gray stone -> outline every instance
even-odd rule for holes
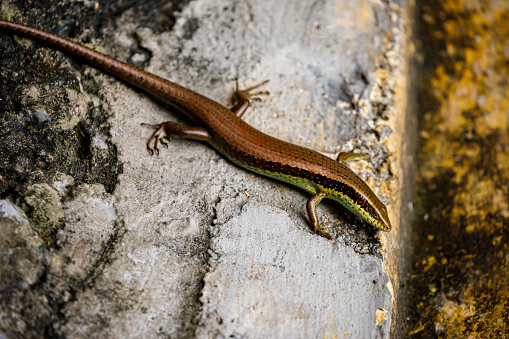
[[[318,210],[320,222],[333,236],[332,242],[312,233],[304,207],[309,195],[293,187],[246,172],[203,143],[176,138],[157,156],[150,156],[144,147],[153,130],[139,123],[157,123],[168,120],[190,123],[184,116],[164,106],[138,90],[88,67],[78,80],[99,91],[92,94],[73,88],[66,89],[71,113],[59,122],[60,129],[71,132],[90,107],[103,109],[112,128],[91,133],[92,154],[96,159],[100,151],[115,144],[114,162],[123,163],[123,171],[106,191],[97,184],[84,184],[61,172],[40,183],[34,175],[30,193],[24,198],[29,207],[39,206],[51,216],[48,234],[55,234],[53,246],[43,247],[41,238],[24,222],[27,238],[17,235],[19,254],[5,253],[4,262],[15,262],[16,289],[28,291],[35,306],[27,317],[20,295],[2,294],[15,325],[0,324],[1,333],[35,334],[43,319],[46,333],[74,338],[107,337],[139,338],[226,337],[323,337],[388,338],[392,317],[398,259],[392,246],[397,245],[400,203],[399,170],[400,129],[394,121],[403,113],[394,93],[401,93],[404,86],[396,81],[404,76],[404,55],[400,13],[405,11],[392,2],[337,2],[229,1],[195,0],[185,6],[172,31],[157,33],[139,23],[148,21],[144,13],[129,8],[104,25],[106,40],[93,42],[93,46],[112,56],[127,59],[135,48],[134,62],[147,62],[145,69],[212,98],[227,106],[237,77],[243,88],[270,79],[265,88],[271,94],[254,103],[243,118],[251,125],[275,137],[334,156],[340,151],[367,152],[372,159],[350,165],[388,206],[395,231],[381,235],[335,203],[320,203]],[[17,218],[13,208],[8,206],[8,232],[14,232]],[[29,83],[35,93],[47,94]],[[48,126],[58,122],[54,119],[45,122]],[[67,152],[75,154],[73,143]],[[23,251],[31,253],[25,261]],[[44,191],[46,200],[37,197]],[[1,278],[2,285],[12,280]]]
[[[215,253],[211,271],[205,277],[205,285],[201,299],[203,306],[198,333],[199,338],[314,338],[340,335],[356,338],[386,338],[389,332],[390,318],[385,319],[381,326],[377,326],[376,315],[378,310],[391,310],[391,294],[387,288],[388,278],[382,269],[382,259],[367,255],[359,255],[350,248],[331,242],[302,230],[296,230],[293,222],[284,212],[258,203],[247,203],[240,214],[224,225],[217,237],[213,238],[211,249]]]

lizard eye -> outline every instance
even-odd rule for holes
[[[366,209],[369,214],[374,218],[378,218],[378,214],[374,208],[370,206],[369,205]]]

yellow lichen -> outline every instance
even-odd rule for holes
[[[444,234],[424,234],[426,246],[431,246],[418,260],[418,269],[411,279],[436,276],[443,286],[427,279],[422,288],[431,296],[414,306],[420,316],[409,330],[409,334],[434,332],[445,338],[495,337],[507,331],[507,310],[509,306],[509,286],[506,281],[509,274],[509,246],[506,242],[509,213],[509,89],[507,82],[509,75],[509,45],[506,40],[509,35],[509,9],[502,1],[486,2],[475,0],[442,0],[440,12],[429,11],[425,20],[431,30],[426,34],[440,41],[443,50],[436,54],[438,62],[433,63],[434,72],[428,80],[434,108],[420,120],[424,130],[420,134],[421,146],[419,172],[423,195],[432,194],[435,205],[423,213],[424,219],[439,224]],[[437,263],[449,266],[445,276]],[[438,230],[430,229],[430,233]]]

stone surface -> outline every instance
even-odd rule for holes
[[[391,294],[387,286],[389,277],[381,270],[382,260],[371,255],[360,255],[351,248],[336,244],[302,230],[296,230],[293,223],[286,213],[258,203],[248,203],[243,208],[240,215],[227,222],[212,241],[211,271],[205,276],[205,286],[200,299],[203,305],[198,332],[199,338],[222,337],[300,338],[333,337],[339,335],[355,338],[383,338],[388,336],[390,325],[387,314],[391,307]],[[386,312],[377,325],[376,317],[379,312]]]
[[[419,90],[420,100],[418,106],[420,133],[419,160],[413,243],[413,268],[405,282],[407,286],[403,310],[408,316],[402,336],[458,338],[508,338],[509,329],[509,184],[509,88],[506,83],[509,72],[509,3],[505,1],[461,1],[439,0],[420,3],[416,25],[418,29]]]
[[[28,85],[21,85],[22,102],[16,102],[16,86],[6,107],[22,117],[5,122],[6,144],[36,147],[42,134],[53,140],[50,130],[65,141],[56,153],[80,156],[70,162],[53,161],[51,147],[37,153],[36,161],[15,152],[9,155],[2,191],[31,215],[41,216],[46,244],[32,266],[47,273],[39,284],[27,285],[35,300],[51,297],[42,317],[35,312],[25,328],[2,325],[0,332],[31,336],[38,332],[69,337],[215,337],[230,336],[265,337],[289,335],[296,337],[389,337],[396,286],[391,285],[397,274],[399,230],[401,199],[401,122],[405,102],[403,9],[395,3],[331,1],[317,3],[269,1],[249,2],[201,0],[183,4],[173,27],[169,14],[178,9],[155,1],[126,8],[116,3],[94,9],[94,3],[85,3],[87,12],[78,15],[73,8],[53,4],[20,12],[15,1],[2,3],[2,13],[14,20],[41,18],[36,14],[46,10],[57,24],[32,22],[60,34],[81,31],[74,39],[208,96],[226,105],[236,77],[244,87],[270,79],[264,88],[271,92],[244,114],[247,122],[270,135],[332,155],[340,151],[369,152],[371,159],[350,165],[389,207],[394,232],[381,235],[335,203],[321,203],[318,209],[321,224],[333,235],[333,243],[310,232],[305,207],[308,195],[292,187],[243,171],[202,143],[176,138],[157,156],[149,156],[144,146],[153,131],[141,122],[190,121],[147,95],[89,67],[75,70],[76,64],[60,54],[33,46],[19,39],[6,38],[10,52],[1,49],[2,55],[35,55],[36,61],[25,61],[29,66],[50,63],[66,76],[42,78],[27,67],[5,73],[1,79],[24,78]],[[44,188],[45,195],[32,194],[34,185]],[[22,137],[35,139],[34,145],[22,143]],[[3,305],[14,302],[8,291]],[[23,321],[19,307],[14,314]],[[104,38],[97,38],[98,26]]]

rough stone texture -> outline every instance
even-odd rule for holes
[[[309,338],[342,336],[356,338],[382,338],[388,336],[389,324],[383,317],[379,327],[375,319],[377,312],[387,312],[391,306],[391,295],[387,287],[388,277],[380,268],[382,264],[381,259],[370,255],[358,255],[352,248],[339,245],[301,230],[296,230],[292,221],[284,212],[256,203],[248,203],[243,208],[240,215],[232,219],[222,227],[219,235],[212,240],[211,249],[214,253],[211,261],[212,271],[206,275],[204,288],[200,299],[203,304],[197,337],[216,337]],[[367,319],[364,321],[354,321],[354,319]]]
[[[56,298],[52,298],[51,292],[59,294],[62,299],[69,299],[69,294],[62,290],[62,280],[48,269],[52,260],[58,263],[58,258],[54,258],[44,250],[44,243],[35,231],[33,231],[23,211],[8,200],[0,200],[0,310],[1,314],[0,321],[0,336],[4,338],[17,337],[36,337],[44,332],[44,322],[53,320],[51,312]],[[51,288],[45,282],[49,276],[54,284]],[[41,285],[46,285],[43,292]]]
[[[44,273],[18,295],[9,289],[2,293],[2,306],[16,305],[12,317],[26,323],[25,327],[2,322],[1,334],[17,336],[114,337],[218,337],[229,336],[266,337],[281,335],[339,337],[388,337],[395,289],[387,277],[396,280],[398,257],[390,248],[398,248],[402,181],[401,122],[405,99],[403,45],[403,9],[391,2],[364,1],[354,4],[348,1],[303,2],[255,1],[250,2],[198,0],[185,5],[173,27],[166,15],[176,8],[155,1],[129,7],[114,3],[96,9],[87,1],[82,9],[57,3],[21,10],[16,2],[2,2],[2,15],[19,22],[31,17],[31,24],[61,34],[69,34],[77,40],[227,104],[236,77],[246,86],[268,79],[270,95],[255,103],[244,117],[250,124],[276,137],[333,155],[341,150],[369,152],[371,159],[350,165],[388,205],[394,230],[391,234],[379,234],[333,202],[319,205],[320,221],[334,237],[333,243],[311,233],[305,212],[306,194],[281,183],[247,173],[201,143],[176,138],[159,156],[148,156],[144,144],[153,131],[139,123],[186,119],[141,92],[91,68],[73,69],[77,65],[64,56],[16,38],[0,37],[7,44],[1,55],[18,55],[9,71],[2,71],[2,81],[23,78],[5,94],[9,114],[3,114],[6,145],[22,144],[28,149],[52,138],[51,131],[68,142],[33,159],[13,151],[0,174],[6,179],[1,193],[25,208],[31,222],[46,242],[31,264]],[[23,317],[21,310],[28,294],[44,305]],[[81,155],[62,167],[51,154]],[[45,77],[32,71],[50,62],[56,71]],[[7,255],[2,259],[17,262],[19,257]],[[45,12],[54,19],[38,21]],[[35,140],[34,145],[23,142],[23,136]],[[19,281],[29,280],[21,268]],[[40,186],[46,194],[32,193]],[[96,38],[100,26],[104,39]],[[111,117],[106,124],[98,116]],[[94,185],[98,181],[106,190]]]

